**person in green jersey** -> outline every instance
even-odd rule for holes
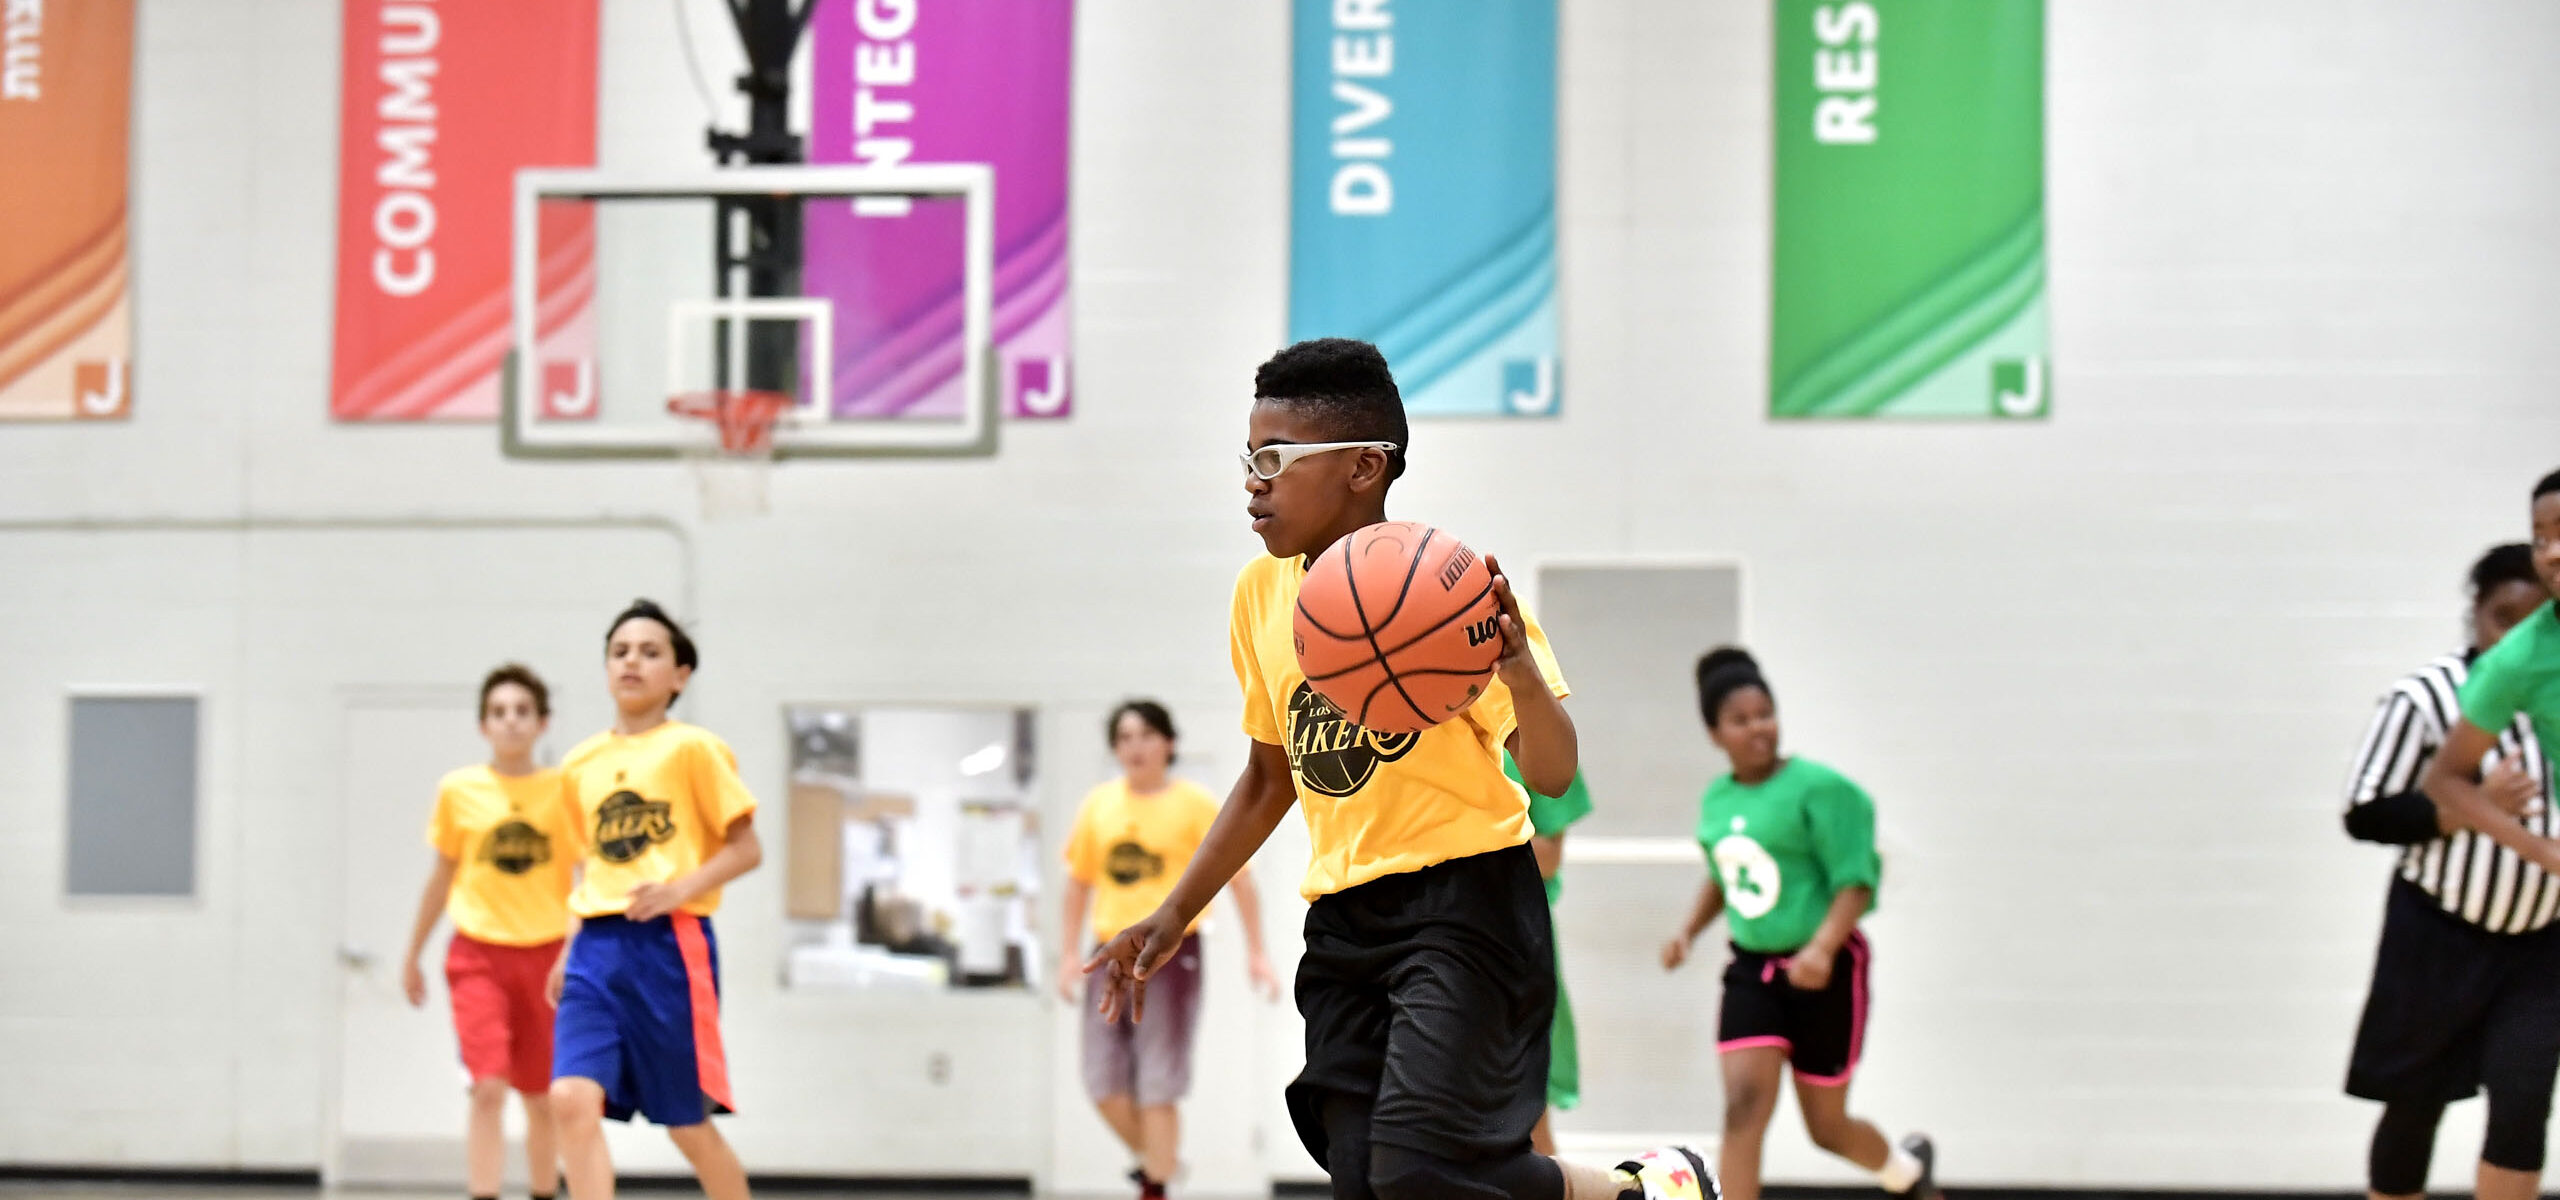
[[[1887,1192],[1923,1200],[1935,1196],[1933,1145],[1916,1132],[1894,1146],[1875,1125],[1849,1114],[1845,1096],[1861,1055],[1870,1002],[1870,950],[1857,923],[1873,907],[1880,876],[1872,801],[1857,785],[1826,765],[1781,755],[1774,696],[1751,654],[1726,646],[1701,657],[1695,677],[1707,732],[1733,767],[1705,790],[1697,834],[1711,866],[1689,916],[1661,954],[1666,971],[1683,965],[1695,940],[1721,912],[1726,918],[1734,955],[1724,975],[1718,1049],[1726,1091],[1720,1175],[1724,1200],[1759,1200],[1761,1149],[1787,1066],[1793,1066],[1798,1104],[1814,1144],[1873,1173]]]
[[[2497,748],[2498,734],[2519,714],[2527,716],[2544,747],[2560,747],[2560,612],[2547,600],[2475,660],[2459,692],[2461,715],[2421,777],[2420,788],[2461,824],[2473,828],[2547,871],[2560,872],[2560,841],[2543,837],[2525,827],[2514,804],[2503,804],[2483,786],[2482,764]],[[2533,567],[2547,588],[2560,596],[2560,470],[2539,480],[2530,498]]]
[[[1561,896],[1562,843],[1567,828],[1590,814],[1593,806],[1585,781],[1578,769],[1564,794],[1549,798],[1522,783],[1516,764],[1505,754],[1504,771],[1529,796],[1529,816],[1533,829],[1532,847],[1543,879],[1548,904],[1551,910]],[[1539,1154],[1554,1156],[1553,1113],[1571,1110],[1579,1104],[1578,1046],[1573,1015],[1562,977],[1561,948],[1558,944],[1556,1006],[1551,1028],[1547,1096],[1549,1110],[1532,1130],[1532,1148]]]
[[[2524,823],[2548,802],[2541,788],[2509,789],[2483,780],[2502,732],[2520,715],[2527,718],[2545,751],[2560,744],[2560,612],[2547,600],[2474,660],[2459,692],[2460,716],[2420,776],[2420,789],[2440,806],[2450,824],[2475,830],[2547,872],[2560,873],[2560,841],[2540,835]],[[2530,1107],[2513,1123],[2518,1132],[2494,1153],[2484,1148],[2477,1189],[2480,1200],[2526,1200],[2540,1193],[2552,1075],[2539,1071],[2509,1090]],[[2530,497],[2531,553],[2534,570],[2547,588],[2560,595],[2560,470],[2538,481]],[[2507,783],[2514,772],[2498,771]]]

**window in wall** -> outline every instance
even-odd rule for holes
[[[784,974],[794,988],[917,988],[1022,986],[1032,940],[1028,903],[1038,884],[1034,712],[1014,707],[799,705],[785,709],[792,754],[786,837],[785,890],[793,944]]]
[[[191,696],[83,695],[70,699],[65,891],[70,896],[190,897],[194,894],[198,795],[198,698]]]

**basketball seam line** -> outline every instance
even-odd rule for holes
[[[1298,613],[1305,616],[1310,626],[1330,638],[1342,641],[1355,640],[1356,635],[1341,632],[1326,626],[1306,609],[1302,597],[1293,603]],[[1380,620],[1381,625],[1390,624],[1401,611],[1401,607],[1409,593],[1412,578],[1418,566],[1421,551],[1419,547],[1414,553],[1413,564],[1395,607]],[[1346,549],[1345,574],[1349,573],[1349,554]],[[1426,547],[1429,539],[1427,535],[1424,540]]]
[[[1391,673],[1397,678],[1408,676],[1438,676],[1442,675],[1469,676],[1478,674],[1477,672],[1446,668],[1418,668],[1413,670]],[[1374,696],[1377,691],[1388,685],[1383,682],[1372,688],[1370,695]],[[1476,698],[1481,698],[1481,688]]]
[[[1385,652],[1391,655],[1413,646],[1448,626],[1452,622],[1466,616],[1473,605],[1491,593],[1491,585],[1489,581],[1486,587],[1447,617]],[[1358,670],[1361,666],[1354,666],[1320,676],[1308,676],[1310,682],[1331,680]],[[1318,625],[1319,630],[1340,640],[1349,640]]]
[[[1394,605],[1378,622],[1381,627],[1391,624],[1400,614],[1403,605],[1409,598],[1413,582],[1418,573],[1421,560],[1430,542],[1438,531],[1434,528],[1426,526],[1423,538],[1410,555],[1407,575],[1400,589]]]
[[[1353,640],[1353,635],[1342,633],[1326,626],[1310,612],[1306,609],[1302,597],[1293,603],[1296,611],[1312,628],[1330,638],[1340,641]]]
[[[1398,672],[1399,675],[1422,676],[1436,676],[1440,675],[1469,676],[1481,673],[1476,671],[1453,668],[1416,668]]]
[[[1378,624],[1379,628],[1392,623],[1409,597],[1412,585],[1430,543],[1437,535],[1437,529],[1425,526],[1421,541],[1409,556],[1408,571],[1392,609]],[[1400,675],[1387,659],[1389,651],[1379,650],[1379,661],[1400,697],[1414,714],[1428,725],[1438,723],[1419,704],[1403,686]],[[1369,638],[1374,649],[1377,645],[1374,629]],[[1368,703],[1364,701],[1364,714]]]
[[[1354,606],[1355,615],[1363,627],[1363,638],[1371,645],[1374,659],[1387,675],[1389,683],[1394,684],[1400,697],[1417,718],[1428,724],[1436,724],[1413,699],[1396,680],[1395,670],[1387,660],[1387,652],[1378,643],[1374,624],[1369,620],[1359,594],[1356,571],[1352,570],[1350,548],[1346,547],[1344,576],[1347,590]],[[1437,529],[1426,529],[1423,539],[1410,557],[1406,587],[1418,569],[1421,556]],[[1367,729],[1366,716],[1378,689],[1374,689],[1364,698],[1354,723]]]
[[[1459,606],[1458,613],[1416,634],[1405,642],[1387,650],[1388,654],[1399,653],[1446,626],[1449,620],[1463,613],[1489,594],[1491,587],[1489,573],[1487,586]],[[1343,633],[1327,626],[1307,609],[1302,596],[1293,602],[1293,608],[1313,629],[1337,641],[1355,641],[1355,635]],[[1353,667],[1309,679],[1331,680],[1358,668]],[[1383,624],[1391,624],[1395,616],[1400,613],[1403,600],[1400,596],[1396,610],[1386,617]],[[1412,574],[1418,571],[1419,553],[1417,549],[1414,561],[1415,567],[1409,573],[1406,589],[1408,593]],[[1462,543],[1461,552],[1468,552]],[[1346,575],[1348,566],[1346,553]]]
[[[1363,631],[1360,637],[1372,646],[1373,660],[1391,680],[1393,676],[1392,667],[1386,663],[1378,647],[1374,632],[1369,629],[1369,623],[1359,595],[1356,572],[1352,568],[1350,547],[1346,546],[1343,574],[1347,594],[1353,603],[1355,619],[1359,621]],[[1347,714],[1355,725],[1365,729],[1365,718],[1369,705],[1373,703],[1378,688],[1373,688],[1363,699],[1358,714]],[[1357,530],[1352,536],[1357,538]]]

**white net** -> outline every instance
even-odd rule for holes
[[[684,457],[695,480],[702,516],[709,521],[764,515],[770,511],[770,479],[775,459],[772,425],[788,410],[789,397],[778,393],[742,391],[689,394],[670,398],[669,411],[702,421],[702,436],[684,448]]]
[[[715,445],[688,452],[684,457],[695,480],[701,513],[706,520],[722,520],[766,515],[770,510],[769,484],[774,460],[770,445],[759,452],[727,453]]]

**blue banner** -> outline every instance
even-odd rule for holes
[[[1559,409],[1555,199],[1557,9],[1555,0],[1294,0],[1290,337],[1345,336],[1376,342],[1393,368],[1409,412],[1419,416],[1551,415]]]

